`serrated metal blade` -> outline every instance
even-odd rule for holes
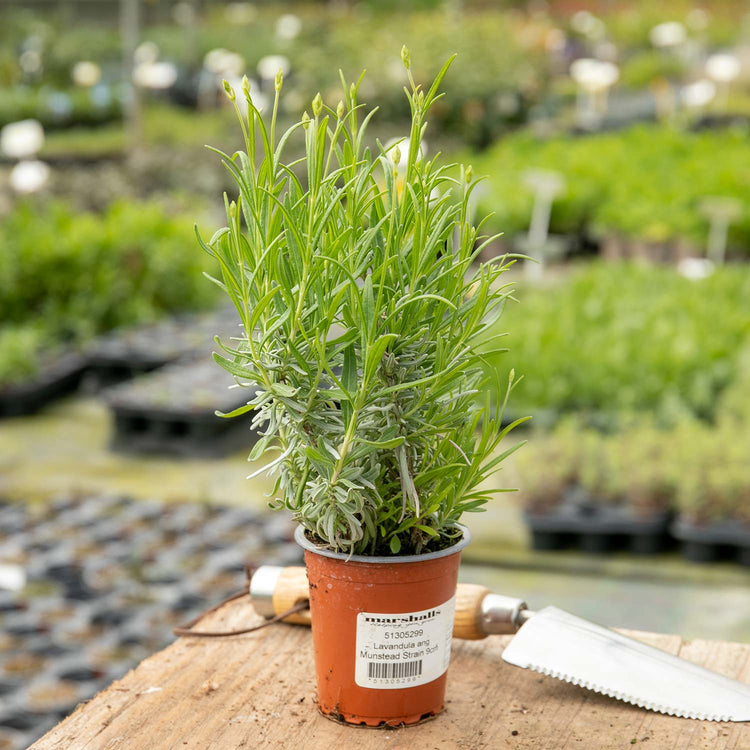
[[[718,721],[750,721],[750,686],[739,682],[556,608],[548,607],[530,617],[502,653],[502,658],[508,663],[535,671],[656,712],[688,718]]]

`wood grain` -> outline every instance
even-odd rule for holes
[[[280,575],[272,597],[273,610],[276,614],[280,614],[309,598],[309,590],[306,570],[304,566],[289,566],[284,568]],[[309,609],[284,618],[284,622],[300,625],[309,625],[310,621]]]
[[[491,592],[485,587],[474,584],[461,584],[457,589],[453,633],[455,638],[467,640],[479,640],[487,637],[481,629],[481,611],[482,601]]]
[[[491,637],[481,641],[455,641],[445,714],[420,726],[396,730],[373,730],[344,727],[322,717],[314,707],[314,673],[310,630],[301,626],[277,625],[245,636],[213,640],[181,639],[147,660],[75,712],[32,746],[34,750],[223,750],[267,748],[321,749],[342,748],[466,749],[501,748],[544,750],[628,750],[642,746],[651,750],[747,750],[750,746],[750,724],[700,722],[655,714],[504,663],[499,656],[509,637]],[[635,633],[635,637],[746,682],[750,682],[750,645],[699,641],[684,644],[678,636]],[[260,620],[247,599],[228,604],[200,624],[202,629],[231,629],[245,627]]]

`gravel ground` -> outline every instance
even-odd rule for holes
[[[122,496],[98,494],[79,497],[65,496],[44,504],[0,503],[0,563],[22,569],[27,581],[19,591],[0,590],[0,750],[22,749],[73,710],[78,703],[88,699],[145,658],[173,641],[172,628],[193,618],[197,614],[243,586],[245,564],[301,564],[301,551],[291,540],[291,525],[283,515],[263,516],[249,509],[205,504],[131,500]]]

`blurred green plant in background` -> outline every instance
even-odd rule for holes
[[[746,269],[725,268],[700,281],[687,280],[668,267],[645,267],[637,264],[594,264],[575,270],[569,277],[551,281],[540,287],[520,285],[516,294],[521,304],[507,303],[501,328],[508,333],[504,343],[512,353],[513,368],[525,379],[514,390],[513,409],[535,415],[535,422],[549,424],[565,413],[582,412],[592,423],[608,429],[617,427],[620,412],[649,411],[663,424],[673,423],[685,415],[710,420],[715,417],[718,396],[738,375],[742,349],[750,337],[750,317],[747,313],[747,301],[750,297],[750,274]],[[491,362],[498,368],[507,367],[503,355],[490,355]]]
[[[562,502],[571,488],[580,487],[591,504],[625,506],[635,517],[666,511],[678,512],[691,523],[704,524],[729,518],[744,523],[750,520],[750,465],[747,460],[747,448],[750,431],[750,371],[745,357],[740,375],[717,402],[715,423],[710,424],[685,415],[668,427],[657,425],[652,417],[642,414],[622,417],[621,431],[607,434],[593,428],[578,416],[568,417],[552,429],[534,437],[517,458],[523,500],[528,511],[536,514],[548,512]]]
[[[63,204],[52,204],[42,208],[23,202],[0,224],[0,245],[3,259],[0,269],[0,383],[12,382],[35,374],[42,349],[79,345],[97,334],[119,327],[153,320],[165,314],[206,307],[217,299],[217,292],[201,275],[213,267],[209,260],[189,251],[195,239],[188,218],[169,216],[156,204],[119,202],[113,204],[101,215],[74,212]]]
[[[502,231],[511,237],[526,230],[534,196],[523,184],[523,173],[531,167],[542,167],[558,172],[566,178],[567,190],[554,202],[551,219],[551,231],[562,234],[586,232],[599,237],[615,235],[655,242],[684,241],[697,250],[704,247],[708,230],[706,220],[698,210],[701,199],[710,194],[743,199],[744,213],[730,228],[729,245],[743,253],[750,249],[750,160],[750,141],[744,128],[717,131],[687,132],[670,127],[637,126],[623,131],[580,138],[554,138],[542,141],[525,132],[504,139],[485,153],[472,158],[478,173],[490,175],[480,208],[495,211],[491,224],[493,230]]]

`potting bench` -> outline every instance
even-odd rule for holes
[[[750,724],[704,722],[675,718],[646,711],[507,664],[499,658],[507,638],[493,637],[480,641],[456,641],[448,685],[447,710],[436,719],[411,728],[378,730],[343,727],[322,717],[314,707],[314,672],[310,630],[302,626],[274,625],[252,634],[224,639],[181,639],[150,658],[76,711],[33,745],[33,750],[130,750],[298,748],[306,750],[340,748],[506,748],[620,750],[630,747],[729,750],[750,749]],[[634,633],[640,639],[745,682],[750,682],[750,645],[703,641],[683,642],[680,636]],[[201,622],[200,629],[240,629],[260,620],[248,599],[231,602]]]

